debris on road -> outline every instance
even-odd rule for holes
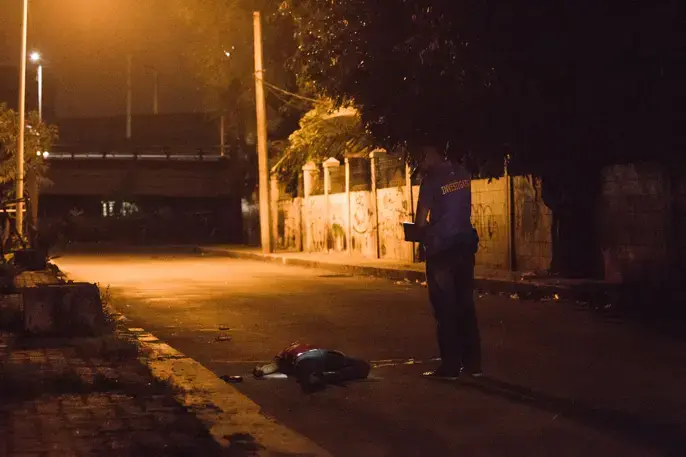
[[[239,383],[243,381],[243,377],[241,376],[236,376],[222,375],[224,376],[220,376],[220,379],[228,383]]]
[[[419,284],[423,287],[427,287],[427,283],[428,282],[424,281]]]
[[[229,326],[224,325],[220,325],[219,328],[220,331],[227,331],[231,329]]]
[[[216,341],[229,341],[233,338],[231,336],[225,335],[221,335],[216,337]]]
[[[266,375],[259,379],[286,379],[289,377],[285,374],[276,372],[278,373],[274,373]]]
[[[510,295],[510,299],[515,300],[519,300],[520,298],[519,294],[515,293],[514,293]]]
[[[339,384],[349,381],[365,379],[368,377],[371,367],[366,361],[346,356],[340,351],[324,349],[309,344],[293,343],[276,356],[272,363],[256,367],[252,374],[259,379],[282,379],[290,375],[294,376],[305,392],[319,390],[330,384]]]
[[[554,294],[553,298],[555,301],[559,301],[560,300],[560,296],[558,294]]]

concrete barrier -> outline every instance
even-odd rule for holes
[[[72,284],[44,285],[23,289],[24,330],[28,333],[35,335],[47,335],[65,337],[98,336],[106,330],[107,325],[98,288],[95,284],[85,283],[70,283]]]

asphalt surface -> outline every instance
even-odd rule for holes
[[[451,382],[427,381],[418,375],[435,364],[434,326],[425,288],[415,284],[399,284],[381,279],[341,276],[325,271],[226,258],[187,255],[103,254],[65,255],[55,262],[73,279],[99,283],[102,289],[109,289],[113,304],[139,327],[143,328],[217,373],[246,376],[236,387],[262,407],[265,414],[313,440],[338,457],[466,456],[686,456],[686,344],[644,332],[622,321],[607,321],[571,303],[531,302],[496,296],[479,297],[478,310],[483,341],[485,379]],[[292,341],[311,342],[378,363],[370,379],[306,396],[293,380],[254,380],[249,375],[254,366],[271,358]]]

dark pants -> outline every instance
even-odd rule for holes
[[[337,351],[319,350],[315,350],[307,353],[299,358],[295,363],[294,370],[295,374],[298,379],[306,379],[312,374],[322,377],[324,381],[335,382],[344,382],[368,378],[371,366],[366,361],[349,357]]]
[[[474,295],[474,271],[475,257],[474,250],[466,246],[459,246],[427,258],[426,271],[430,302],[433,308],[437,326],[438,343],[443,367],[449,370],[458,370],[463,366],[466,370],[475,371],[481,370],[481,352],[480,337],[475,310]]]

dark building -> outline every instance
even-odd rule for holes
[[[19,85],[19,68],[12,66],[0,66],[0,103],[6,103],[11,109],[18,110]],[[47,122],[54,123],[56,118],[55,105],[56,94],[54,80],[49,73],[44,70],[43,75],[43,117]],[[26,107],[27,111],[38,111],[38,94],[37,67],[31,64],[27,67],[26,84]]]
[[[159,149],[165,146],[177,148],[182,146],[192,152],[201,148],[207,153],[218,153],[218,146],[220,142],[220,125],[216,118],[207,113],[165,114],[133,115],[132,120],[132,141],[135,146],[146,149]],[[112,152],[126,147],[126,115],[86,118],[61,118],[56,121],[60,132],[59,145],[73,152]],[[227,142],[231,136],[226,134]]]

